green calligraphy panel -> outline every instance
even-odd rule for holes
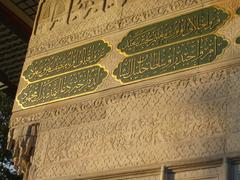
[[[204,9],[203,9],[184,15],[174,18],[157,23],[146,26],[129,32],[127,36],[123,38],[122,42],[118,44],[118,49],[122,52],[130,55],[136,53],[150,49],[187,39],[208,34],[215,31],[221,27],[225,23],[230,15],[221,9],[213,7],[209,7]]]
[[[23,72],[23,76],[29,81],[31,82],[42,79],[46,78],[60,74],[80,68],[86,67],[98,63],[110,50],[111,49],[108,44],[101,40],[99,40],[85,45],[65,51],[46,57],[33,61],[33,63],[29,66],[28,66],[27,70]]]
[[[222,53],[223,49],[228,45],[228,42],[221,37],[213,34],[214,35],[209,35],[182,42],[176,44],[153,50],[126,58],[120,63],[113,73],[121,82],[126,83],[135,81],[151,77],[158,75],[175,71],[208,63],[213,61],[218,55]]]
[[[101,67],[97,65],[90,67],[73,72],[55,77],[40,81],[29,84],[20,94],[17,98],[18,102],[23,108],[32,107],[38,105],[56,101],[85,94],[93,91],[102,83],[103,79],[107,76],[107,72]]]

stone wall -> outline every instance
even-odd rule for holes
[[[239,0],[117,0],[88,0],[84,1],[68,0],[41,0],[26,58],[10,125],[9,148],[14,150],[14,161],[20,172],[24,172],[26,179],[42,180],[51,179],[120,179],[143,180],[239,180],[240,138],[240,60],[239,45],[237,39],[240,33]]]

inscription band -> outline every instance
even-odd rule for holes
[[[135,81],[151,77],[162,74],[196,66],[208,63],[213,61],[218,55],[222,53],[223,49],[228,45],[228,42],[221,37],[213,34],[179,43],[147,52],[129,57],[125,58],[118,66],[114,71],[113,74],[118,79],[122,81],[120,82],[126,83]]]
[[[33,61],[33,63],[23,72],[23,76],[28,80],[31,82],[38,80],[39,80],[60,74],[66,72],[96,64],[97,63],[111,50],[110,46],[102,40],[99,40],[85,45],[65,51],[46,57]]]
[[[222,10],[214,7],[210,7],[203,9],[184,15],[167,20],[163,21],[140,28],[130,31],[126,37],[125,36],[120,44],[119,42],[118,48],[121,52],[129,55],[132,54],[151,49],[161,46],[195,37],[205,35],[213,32],[220,28],[227,20],[229,18],[229,14]]]
[[[56,77],[44,80],[38,82],[30,83],[20,94],[17,98],[18,102],[23,108],[32,107],[38,105],[49,103],[73,97],[82,95],[93,91],[101,84],[103,80],[107,75],[107,73],[104,68],[103,68],[98,65],[93,66],[73,72]]]

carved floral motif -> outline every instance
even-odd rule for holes
[[[237,112],[233,108],[231,99],[236,99],[234,93],[239,92],[240,66],[234,65],[234,66],[213,71],[199,74],[170,82],[157,84],[142,88],[97,98],[74,104],[40,112],[30,116],[17,117],[16,119],[12,119],[11,125],[16,127],[20,123],[40,122],[40,135],[42,144],[36,145],[41,147],[36,151],[38,164],[36,164],[35,176],[39,178],[45,178],[75,175],[81,173],[87,173],[122,168],[127,166],[132,167],[167,161],[211,156],[225,152],[225,132],[231,133],[239,131],[237,124],[240,124],[238,117],[233,114]],[[231,128],[233,124],[236,128]]]

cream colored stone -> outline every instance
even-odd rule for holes
[[[34,30],[29,44],[28,55],[23,68],[23,72],[34,60],[99,39],[109,42],[112,47],[112,51],[98,63],[109,71],[109,75],[94,93],[24,110],[15,102],[14,111],[10,125],[11,130],[17,132],[34,124],[40,124],[34,153],[31,157],[29,174],[28,179],[33,180],[90,179],[173,180],[238,180],[239,172],[240,145],[239,141],[240,135],[240,59],[239,46],[234,42],[240,31],[240,17],[235,14],[236,9],[240,6],[239,0],[143,0],[107,0],[104,9],[99,9],[102,1],[97,1],[90,11],[84,10],[78,5],[76,0],[41,0]],[[112,75],[113,71],[125,57],[116,50],[117,45],[130,30],[212,5],[226,9],[231,15],[231,19],[222,27],[216,33],[225,37],[229,41],[229,45],[222,54],[214,62],[202,66],[162,75],[151,79],[125,85],[116,80]],[[18,93],[27,86],[27,82],[22,78],[19,85]],[[24,132],[12,137],[15,141],[20,136],[28,136]],[[234,170],[232,179],[228,175],[228,168]],[[83,10],[83,14],[79,13],[79,9]]]

